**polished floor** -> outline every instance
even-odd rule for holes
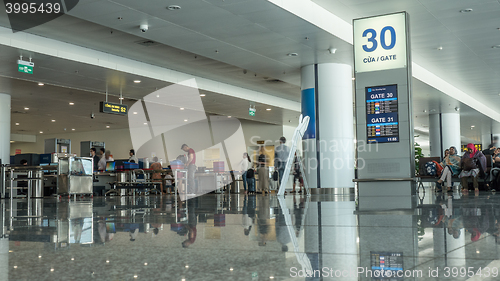
[[[464,195],[459,193],[437,194],[428,189],[413,198],[407,209],[387,210],[364,210],[353,195],[287,195],[283,200],[273,195],[209,194],[177,204],[172,196],[107,197],[67,199],[35,199],[28,203],[25,199],[14,200],[12,210],[8,200],[0,200],[0,211],[2,222],[0,245],[0,280],[267,280],[500,280],[500,242],[497,238],[500,231],[500,194],[486,193]],[[383,207],[385,198],[375,198]]]

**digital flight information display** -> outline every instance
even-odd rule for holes
[[[381,271],[385,271],[384,274],[372,279],[373,280],[382,281],[403,280],[403,276],[399,277],[397,276],[398,271],[403,271],[403,252],[370,252],[371,256],[371,268],[374,272],[376,270]],[[392,271],[388,274],[387,271]]]
[[[365,87],[366,95],[366,106],[367,128],[367,143],[376,143],[399,142],[398,104],[397,85],[388,85],[384,86]]]

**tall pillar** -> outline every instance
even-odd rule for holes
[[[354,176],[354,143],[352,69],[349,65],[333,63],[325,63],[306,66],[302,68],[301,88],[302,92],[302,114],[311,118],[303,140],[303,148],[307,182],[311,187],[326,188],[354,188],[353,180]]]
[[[431,156],[434,157],[442,157],[444,150],[450,148],[448,147],[455,146],[459,150],[461,145],[460,117],[460,113],[439,113],[437,114],[431,114],[429,117],[429,133]],[[460,154],[460,151],[456,152]]]
[[[10,164],[10,140],[11,106],[11,96],[7,94],[0,93],[0,157],[2,164]]]

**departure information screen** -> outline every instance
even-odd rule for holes
[[[376,278],[372,278],[372,280],[384,281],[395,280],[401,280],[404,278],[397,278],[397,271],[403,271],[403,252],[370,252],[371,256],[371,270],[385,271],[384,275]],[[388,274],[386,271],[392,271]]]
[[[365,87],[366,95],[366,106],[367,128],[367,143],[376,143],[399,142],[398,104],[397,85],[388,85],[384,86]]]

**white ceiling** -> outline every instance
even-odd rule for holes
[[[67,15],[26,31],[34,34],[215,80],[296,101],[300,101],[300,66],[316,63],[335,62],[352,64],[352,45],[265,0],[213,0],[191,1],[153,0],[148,1],[122,0],[83,0]],[[499,101],[500,49],[492,49],[492,45],[500,44],[499,1],[493,0],[379,0],[313,0],[349,23],[354,18],[405,10],[410,13],[413,57],[422,66],[486,104]],[[54,87],[32,88],[32,84],[10,79],[1,79],[4,91],[16,91],[12,104],[22,108],[32,90],[45,95],[29,96],[35,108],[46,94],[61,94],[63,102],[55,108],[64,108],[65,98],[69,90],[98,100],[92,94],[104,92],[107,84],[111,94],[118,95],[121,89],[125,97],[137,99],[169,83],[143,77],[140,85],[133,85],[134,75],[32,53],[37,65],[30,79],[64,87],[58,90]],[[480,113],[413,78],[415,128],[425,133],[429,113],[446,112],[461,107],[462,135],[466,138],[479,140],[482,130],[489,130],[492,121]],[[203,102],[208,112],[247,118],[248,101],[211,93],[215,98]],[[27,78],[11,68],[19,54],[28,55],[25,51],[0,47],[0,76],[21,79]],[[292,120],[298,113],[275,108],[258,117],[261,121],[278,124]],[[88,107],[81,113],[73,112],[85,121],[93,104],[87,102]],[[0,9],[0,26],[9,26],[5,12]],[[153,40],[159,44],[147,47],[137,43],[146,40]],[[172,4],[182,5],[182,10],[170,11],[165,8]],[[139,24],[147,23],[150,27],[147,33],[140,33]],[[465,14],[457,11],[466,8],[473,8],[474,12]],[[339,50],[332,56],[327,49],[333,46]],[[292,52],[299,53],[298,57],[286,56]],[[470,125],[476,125],[475,129],[470,130]],[[442,45],[443,51],[437,50]]]

